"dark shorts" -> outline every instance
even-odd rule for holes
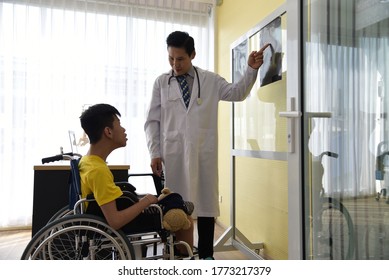
[[[159,231],[161,228],[161,220],[159,211],[156,209],[151,207],[146,209],[133,220],[129,223],[122,227],[123,232],[128,234],[135,233],[141,233],[155,231]],[[88,207],[86,211],[87,214],[92,214],[104,218],[104,216],[101,209],[95,201],[89,202]],[[122,210],[127,208],[133,205],[134,203],[132,200],[128,199],[124,196],[116,199],[117,209]]]

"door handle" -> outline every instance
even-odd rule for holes
[[[279,116],[281,117],[292,118],[297,118],[301,117],[302,113],[298,111],[287,111],[285,112],[279,112]]]
[[[287,133],[288,141],[288,152],[293,153],[294,153],[295,138],[294,135],[295,122],[294,122],[293,118],[299,118],[302,116],[302,112],[298,111],[294,111],[292,110],[295,110],[295,100],[294,98],[290,98],[290,105],[291,111],[279,112],[279,116],[282,117],[288,118],[288,135]],[[315,118],[331,118],[332,116],[332,112],[307,112],[304,114],[308,119]]]
[[[332,112],[307,112],[303,114],[308,118],[331,118],[332,116]]]
[[[294,134],[295,128],[295,118],[299,118],[303,115],[300,111],[296,111],[295,98],[293,97],[288,99],[290,111],[283,112],[279,112],[279,117],[284,117],[288,119],[287,129],[288,129],[287,135],[288,147],[288,152],[290,153],[294,153],[295,149],[295,138]]]

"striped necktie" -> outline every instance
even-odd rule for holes
[[[189,104],[190,98],[189,86],[186,80],[185,75],[181,75],[176,77],[179,83],[182,90],[183,99],[186,106],[187,109]]]

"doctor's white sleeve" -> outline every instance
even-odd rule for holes
[[[223,79],[220,87],[221,91],[221,100],[232,101],[243,101],[249,94],[256,80],[258,73],[258,69],[254,69],[249,66],[248,65],[244,74],[238,82],[234,83],[229,83]]]
[[[151,159],[161,157],[160,146],[160,132],[161,110],[161,104],[160,91],[158,87],[157,82],[154,84],[152,96],[145,123],[144,128],[145,133],[146,137],[147,147],[148,147]]]

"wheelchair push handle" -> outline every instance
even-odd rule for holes
[[[330,157],[337,158],[338,158],[338,154],[333,152],[328,151],[324,151],[326,152],[321,153],[319,157],[320,159],[320,163],[324,155],[326,155]]]
[[[42,164],[58,161],[63,160],[70,160],[75,156],[80,157],[80,155],[75,153],[69,152],[70,153],[65,153],[56,155],[54,156],[43,158],[42,159]]]

